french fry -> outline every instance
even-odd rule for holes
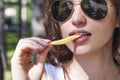
[[[77,35],[73,35],[66,38],[59,40],[53,41],[49,44],[54,45],[61,45],[66,44],[81,36],[83,34],[75,34]]]

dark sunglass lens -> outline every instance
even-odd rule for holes
[[[51,12],[54,19],[61,22],[64,21],[71,15],[73,7],[73,3],[69,1],[63,0],[59,1],[57,1],[53,2],[52,6],[51,7]]]
[[[85,14],[94,19],[100,19],[104,18],[107,14],[108,10],[107,5],[105,0],[82,0],[81,5],[81,7]]]

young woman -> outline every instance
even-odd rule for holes
[[[45,39],[34,37],[22,39],[19,41],[14,54],[11,61],[12,65],[12,74],[13,80],[120,80],[120,14],[120,0],[45,0],[45,23],[46,35],[46,39]],[[54,46],[50,44],[51,41],[56,40],[63,38],[64,38],[77,34],[79,34],[82,33],[82,36],[64,45]],[[31,58],[34,57],[36,58]]]

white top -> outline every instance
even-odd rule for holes
[[[45,69],[47,76],[48,80],[64,80],[64,75],[63,68],[59,66],[60,67],[56,66],[58,67],[52,65],[48,63],[45,64]]]

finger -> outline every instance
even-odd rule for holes
[[[22,45],[20,44],[29,43],[35,45],[37,45],[41,47],[42,48],[47,47],[49,45],[50,41],[50,40],[38,38],[34,37],[36,38],[32,37],[34,38],[28,38],[20,40],[19,44]]]
[[[33,41],[34,41],[38,44],[39,44],[44,47],[48,46],[48,45],[50,42],[51,41],[47,39],[43,39],[34,37],[29,39]]]
[[[36,50],[43,52],[41,51],[43,50],[45,50],[43,49],[49,45],[47,42],[48,41],[43,40],[45,41],[42,40],[41,43],[40,41],[38,45],[38,42],[35,41],[41,40],[39,38],[27,38],[25,39],[21,39],[18,44],[16,48],[15,52],[11,60],[11,62],[17,62],[15,63],[19,62],[23,64],[25,64],[29,62],[30,62],[30,61],[32,57],[33,52]],[[39,39],[37,40],[35,39]]]
[[[31,37],[33,38],[26,38],[26,40],[28,40],[38,43],[36,44],[40,44],[43,43],[41,44],[48,43],[50,42],[50,40],[41,38],[35,37]]]
[[[48,43],[47,44],[45,40],[43,41],[42,39],[40,43],[39,41],[39,44],[36,42],[41,39],[38,38],[27,38],[25,39],[21,39],[18,44],[16,48],[18,49],[16,50],[20,50],[28,48],[39,49],[37,48],[41,49],[45,49],[43,48],[45,47],[49,44]],[[38,39],[38,40],[34,40],[37,39]],[[31,47],[31,45],[32,45],[32,46]]]
[[[39,53],[36,58],[36,62],[39,63],[44,63],[46,60],[47,55],[48,51],[52,48],[50,47],[48,47],[44,50],[39,52]]]
[[[31,37],[33,38],[28,38],[26,39],[34,40],[34,41],[39,43],[43,41],[48,42],[46,43],[50,42],[50,40],[41,38],[35,37]]]
[[[40,46],[32,46],[34,45],[27,43],[23,43],[25,44],[22,44],[16,48],[15,52],[11,60],[11,62],[13,62],[20,63],[21,61],[21,60],[27,59],[28,57],[32,56],[32,55],[35,50],[39,50],[42,49],[42,46],[38,45]],[[23,60],[22,63],[23,62],[24,62]],[[22,58],[23,58],[24,59],[22,59]]]

